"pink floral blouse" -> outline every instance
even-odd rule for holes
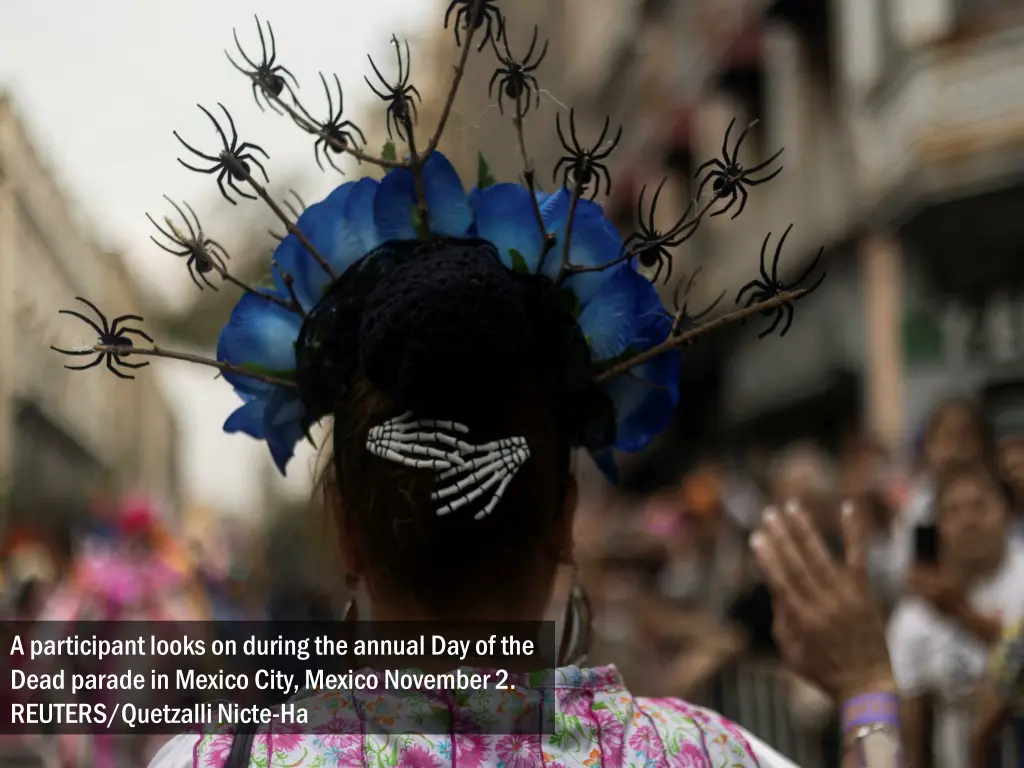
[[[323,691],[306,694],[293,703],[310,711],[309,721],[329,724],[313,733],[295,733],[296,726],[271,726],[254,737],[250,768],[578,768],[794,768],[791,763],[738,726],[715,713],[676,699],[637,698],[630,694],[614,666],[584,669],[567,667],[556,670],[554,732],[550,734],[502,734],[428,735],[417,731],[415,712],[424,695],[412,693],[361,696],[358,707],[349,692]],[[153,759],[149,768],[223,768],[232,744],[232,736],[217,734],[175,736]],[[522,706],[522,695],[511,689],[496,701],[497,694],[458,696],[452,708],[455,721],[486,722],[486,712]]]

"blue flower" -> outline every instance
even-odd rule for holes
[[[598,204],[581,198],[572,210],[572,194],[564,188],[534,196],[519,184],[497,184],[467,193],[455,169],[444,155],[434,152],[421,170],[428,213],[427,227],[433,234],[449,237],[477,236],[492,243],[507,268],[520,273],[541,273],[553,279],[559,274],[572,211],[570,263],[595,270],[568,276],[561,289],[570,293],[595,363],[610,365],[627,354],[648,349],[666,339],[671,324],[652,285],[628,262],[603,270],[595,269],[616,260],[622,254],[623,241]],[[306,313],[316,306],[331,284],[331,272],[339,276],[384,241],[418,238],[416,180],[408,169],[394,169],[381,182],[368,178],[340,185],[322,201],[309,207],[298,219],[297,228],[331,267],[326,270],[294,235],[287,236],[276,248],[272,268],[275,297],[296,299]],[[286,380],[295,376],[295,347],[303,316],[250,293],[240,300],[218,342],[218,359],[240,368]],[[617,423],[616,450],[641,451],[667,425],[678,398],[679,354],[672,351],[635,368],[630,376],[620,376],[602,385],[614,403]],[[223,425],[226,431],[244,433],[266,441],[282,474],[306,426],[304,410],[295,388],[226,374],[244,402]],[[610,450],[595,457],[610,476],[615,473]],[[557,237],[558,245],[545,255],[547,237]]]
[[[228,323],[222,330],[217,346],[217,360],[239,368],[287,380],[293,376],[296,367],[295,344],[301,327],[302,317],[256,294],[244,294],[235,307]],[[276,464],[283,475],[296,444],[304,435],[303,422],[304,410],[294,387],[272,384],[236,374],[228,373],[224,376],[234,387],[245,403],[225,421],[224,429],[228,432],[243,432],[255,438],[267,441]]]
[[[640,452],[669,426],[679,399],[680,353],[677,348],[659,355],[631,369],[630,373],[617,376],[604,384],[603,389],[611,399],[616,412],[617,431],[613,449],[629,453]],[[671,318],[661,311],[641,316],[635,335],[627,346],[629,352],[633,354],[651,349],[667,339],[671,329]],[[613,482],[618,478],[610,449],[594,457],[599,467]]]

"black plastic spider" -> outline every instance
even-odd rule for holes
[[[768,300],[785,292],[800,289],[802,284],[809,276],[818,264],[824,249],[820,249],[815,257],[804,272],[789,284],[785,284],[779,279],[778,270],[783,245],[793,225],[791,223],[776,246],[770,276],[767,270],[765,261],[768,243],[771,237],[770,231],[762,244],[760,255],[760,270],[761,280],[753,280],[741,288],[735,299],[738,305],[748,290],[753,292],[745,303],[745,307]],[[761,312],[766,317],[774,316],[774,320],[768,328],[759,334],[758,338],[763,338],[774,332],[785,316],[785,323],[779,335],[784,336],[791,327],[794,313],[792,302],[786,301],[778,306]],[[819,287],[827,274],[823,271],[814,284],[804,289],[807,294]]]
[[[209,281],[208,274],[214,271],[223,274],[226,270],[225,261],[230,258],[225,249],[216,241],[205,236],[197,215],[187,202],[182,203],[192,217],[187,216],[180,206],[168,197],[164,196],[183,220],[188,231],[187,236],[178,230],[166,219],[167,229],[158,224],[147,212],[147,217],[160,234],[167,238],[171,245],[166,245],[151,235],[151,240],[160,248],[176,256],[188,258],[186,264],[190,276],[199,289],[204,290],[204,284],[215,291],[219,289]]]
[[[488,41],[492,41],[503,31],[504,23],[500,11],[495,4],[499,0],[452,0],[445,14],[444,25],[445,29],[449,28],[452,12],[459,8],[455,15],[455,34],[457,45],[461,47],[460,27],[468,30],[471,26],[477,31],[486,24],[484,35],[478,47],[478,51],[482,51]],[[496,25],[498,30],[498,35],[494,35]]]
[[[553,178],[557,183],[560,169],[564,166],[562,185],[569,188],[570,182],[580,188],[582,193],[597,178],[597,182],[591,189],[590,199],[594,199],[600,190],[602,177],[606,186],[606,194],[611,192],[611,175],[603,162],[615,149],[621,139],[623,130],[620,125],[617,135],[606,148],[602,149],[610,127],[610,117],[606,117],[605,123],[601,134],[593,149],[585,149],[581,147],[577,136],[574,117],[574,110],[570,110],[570,131],[571,145],[566,141],[560,122],[560,114],[556,114],[556,127],[560,141],[567,154],[558,161],[553,172]]]
[[[372,57],[368,55],[370,63],[377,77],[384,86],[386,93],[379,91],[373,84],[368,77],[364,78],[371,90],[383,101],[388,104],[386,111],[386,121],[389,138],[393,138],[395,133],[402,139],[408,141],[409,137],[407,133],[418,120],[417,99],[422,102],[422,98],[416,87],[409,84],[411,55],[408,40],[405,41],[405,59],[403,63],[401,47],[397,38],[393,35],[392,42],[395,47],[398,64],[397,82],[392,84],[383,76],[375,64]]]
[[[287,89],[294,100],[296,95],[285,78],[290,78],[295,88],[299,87],[297,80],[291,72],[281,65],[276,65],[276,47],[273,30],[269,22],[266,24],[270,40],[269,51],[260,20],[255,16],[261,44],[261,58],[259,64],[250,59],[239,42],[237,31],[233,29],[233,37],[240,54],[252,70],[247,70],[234,61],[229,53],[225,51],[226,56],[233,66],[251,80],[254,99],[261,111],[266,111],[259,98],[261,92],[268,107],[278,114],[283,114],[271,97],[278,97]]]
[[[540,105],[539,85],[533,73],[545,59],[550,41],[546,41],[536,61],[531,61],[537,46],[539,31],[539,27],[535,26],[532,40],[528,52],[521,62],[516,60],[510,50],[507,37],[507,31],[503,30],[500,37],[504,50],[504,55],[499,49],[496,41],[492,39],[492,46],[499,61],[503,66],[496,69],[490,81],[488,95],[493,98],[494,85],[498,85],[498,104],[500,112],[504,115],[503,100],[506,96],[517,103],[517,117],[522,117],[530,110],[535,92],[536,98],[536,107]]]
[[[695,219],[687,220],[695,204],[693,200],[680,218],[672,227],[664,232],[657,229],[655,224],[656,210],[662,190],[668,179],[667,176],[658,186],[653,197],[649,210],[645,213],[644,202],[647,186],[645,185],[641,190],[637,205],[637,226],[639,231],[633,233],[626,240],[624,245],[644,269],[656,269],[651,282],[656,282],[661,275],[663,267],[666,271],[665,280],[666,284],[672,275],[672,255],[668,249],[677,247],[691,237],[699,222]]]
[[[216,163],[212,168],[200,168],[190,165],[178,157],[178,162],[192,171],[209,174],[218,173],[217,182],[220,192],[228,202],[237,206],[237,202],[230,196],[225,188],[225,178],[228,187],[240,196],[255,200],[257,196],[244,191],[237,186],[237,181],[247,181],[250,177],[250,163],[259,168],[266,180],[268,180],[267,172],[259,160],[251,153],[258,152],[269,160],[267,152],[257,145],[247,142],[239,144],[237,130],[230,114],[223,104],[218,104],[226,115],[231,132],[230,143],[224,131],[211,113],[201,105],[197,105],[211,121],[216,129],[223,143],[223,148],[217,156],[208,155],[196,149],[183,140],[175,130],[174,135],[184,147],[202,159]]]
[[[95,359],[84,365],[78,366],[64,365],[67,370],[85,370],[96,366],[105,360],[107,369],[121,379],[135,379],[133,375],[126,374],[114,367],[115,365],[130,369],[137,369],[148,366],[150,362],[130,363],[123,360],[122,356],[130,353],[134,345],[129,335],[137,335],[153,344],[153,339],[141,329],[120,327],[122,323],[129,321],[143,322],[143,318],[136,315],[126,315],[115,318],[110,322],[96,306],[84,298],[76,297],[76,300],[82,302],[94,312],[99,320],[99,324],[85,315],[73,310],[60,310],[59,314],[66,314],[79,318],[98,333],[97,346],[113,347],[113,350],[99,351],[94,349],[80,350],[67,350],[51,345],[52,350],[68,356],[82,356],[95,355]]]
[[[672,316],[672,324],[670,335],[677,336],[697,328],[700,321],[714,310],[726,295],[724,290],[710,305],[700,312],[693,314],[689,313],[686,299],[701,269],[699,266],[690,276],[680,297],[680,290],[684,284],[680,281],[677,285],[674,293],[673,302],[674,312]],[[680,308],[680,298],[684,302]]]
[[[700,183],[696,197],[700,197],[706,184],[710,181],[716,198],[729,198],[728,204],[711,214],[712,217],[727,213],[739,199],[740,204],[738,209],[730,218],[735,219],[743,212],[748,199],[747,186],[757,186],[773,179],[783,170],[782,166],[760,179],[751,178],[751,175],[763,170],[776,160],[782,153],[781,149],[765,161],[751,168],[744,168],[738,161],[739,151],[750,129],[757,124],[757,120],[752,121],[741,133],[731,154],[729,148],[729,138],[736,119],[734,118],[728,126],[723,142],[722,159],[714,158],[701,165],[694,176],[698,178],[708,167],[712,168]]]
[[[316,120],[310,114],[297,100],[295,104],[309,123],[316,128],[315,132],[318,136],[314,145],[314,155],[320,169],[325,170],[321,158],[321,153],[331,167],[340,173],[340,169],[335,165],[332,155],[341,154],[352,145],[358,148],[353,135],[357,133],[364,146],[368,142],[360,128],[348,120],[342,121],[343,111],[343,92],[338,75],[332,75],[337,88],[338,100],[337,112],[335,112],[332,94],[325,76],[320,72],[321,78],[327,98],[328,110],[327,120],[322,122]]]

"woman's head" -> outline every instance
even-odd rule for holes
[[[498,264],[489,247],[470,242],[455,242],[420,255],[385,276],[359,309],[358,362],[334,415],[333,453],[322,477],[325,496],[338,524],[346,568],[363,577],[379,618],[474,617],[541,618],[549,600],[557,566],[572,557],[571,528],[576,489],[570,476],[571,412],[579,403],[567,398],[565,338],[552,345],[551,335],[575,328],[559,307],[536,305],[538,294]],[[496,488],[481,464],[479,480],[467,472],[446,479],[433,467],[418,468],[371,452],[366,445],[370,431],[408,412],[419,418],[462,423],[468,430],[458,438],[475,445],[513,438],[523,438],[530,455],[516,468],[495,509],[477,519]],[[483,488],[466,506],[447,512],[433,494],[444,486],[466,480],[458,496]]]
[[[992,454],[992,443],[989,429],[981,409],[972,401],[965,398],[954,398],[943,401],[934,408],[927,422],[924,435],[924,460],[929,470],[938,471],[947,464],[980,459],[988,461]]]
[[[1009,488],[995,469],[980,459],[946,464],[936,477],[936,516],[943,559],[955,565],[974,568],[997,562],[1003,554],[1007,530],[1010,496]]]

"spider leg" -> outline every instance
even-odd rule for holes
[[[125,361],[121,359],[119,355],[115,355],[115,364],[126,368],[133,369],[137,369],[146,367],[151,364],[148,362],[134,363],[130,363]]]
[[[217,183],[219,190],[224,198],[233,205],[237,205],[237,203],[228,193],[225,187],[225,177],[232,178],[228,173],[228,170],[225,166],[221,171],[217,177]]]
[[[228,173],[226,175],[227,186],[242,197],[252,200],[258,199],[256,195],[248,193],[239,187],[235,178],[232,174]],[[257,161],[253,160],[254,162],[259,163]]]
[[[503,83],[499,88],[497,102],[499,109],[500,114],[504,115],[504,104],[503,102],[505,94],[505,88]],[[517,105],[518,105],[521,100],[517,100]],[[497,71],[495,74],[498,75]],[[517,111],[518,113],[518,106]]]
[[[792,325],[794,314],[794,309],[791,303],[787,302],[780,307],[780,310],[784,311],[786,315],[786,320],[779,334],[781,338],[788,332]]]
[[[70,370],[85,370],[98,366],[103,360],[105,353],[99,352],[94,360],[87,364],[76,366],[65,365],[64,368]]]
[[[237,151],[236,147],[238,140],[238,133],[233,119],[230,113],[222,103],[217,104],[222,110],[227,118],[231,134],[231,140],[229,145],[225,139],[225,148],[233,152]],[[225,137],[224,132],[216,121],[211,117],[215,125],[223,140]]]
[[[722,153],[725,163],[730,164],[729,142],[729,138],[736,121],[735,116],[730,122],[728,126],[723,140]]]
[[[199,290],[205,290],[197,277],[196,268],[196,259],[194,256],[187,261],[187,270],[191,278]]]
[[[325,171],[320,155],[321,155],[321,143],[326,144],[326,138],[320,137],[314,142],[314,156],[318,166],[322,172]],[[326,149],[324,149],[324,156],[328,155]]]
[[[708,167],[712,167],[721,171],[725,171],[725,166],[722,161],[716,158],[712,158],[699,166],[694,175],[694,178],[700,177]]]
[[[364,146],[367,142],[365,135],[358,126],[353,123],[349,121],[345,121],[339,126],[339,130],[347,128],[356,133],[360,136],[361,141]]]
[[[744,171],[744,175],[741,176],[741,182],[750,186],[757,186],[772,180],[781,173],[784,168],[780,167],[767,176],[760,179],[750,179],[745,175],[751,171]]]
[[[772,234],[770,231],[766,236],[761,247],[759,264],[760,262],[760,274],[764,281],[764,287],[766,291],[769,285],[775,284],[773,280],[768,274],[766,264],[767,246]]]
[[[770,157],[759,164],[746,169],[746,173],[751,174],[756,173],[770,165],[779,157],[783,154],[785,148],[782,148]]]
[[[570,130],[569,128],[570,135],[575,151],[580,155],[584,154],[584,150],[581,146],[579,142],[577,131],[575,124],[575,112],[573,108],[570,111]],[[607,119],[606,121],[606,131],[607,129]]]
[[[119,333],[122,337],[126,334],[133,334],[142,338],[151,343],[155,343],[154,339],[147,333],[137,328],[122,328]]]
[[[485,14],[483,18],[486,19],[486,27],[484,35],[478,47],[478,52],[481,52],[493,36],[493,19],[489,14]]]
[[[460,30],[464,24],[468,26],[468,7],[462,4],[456,14],[454,28],[457,46],[461,47],[462,43],[461,39]]]
[[[101,336],[107,335],[110,331],[106,326],[106,321],[104,320],[102,328],[94,321],[86,316],[74,310],[59,310],[59,314],[65,314],[73,316],[81,320],[86,323]]]
[[[620,126],[616,136],[604,150],[596,154],[592,154],[592,159],[597,160],[602,160],[607,158],[617,147],[623,135],[623,126]]]
[[[344,173],[336,164],[331,153],[328,152],[325,143],[323,154],[326,159],[328,163],[335,171],[339,173]]]
[[[740,199],[740,204],[738,210],[732,215],[731,219],[736,219],[743,211],[748,201],[749,194],[745,188],[739,183],[736,187],[736,191],[739,195]]]
[[[668,180],[667,175],[659,184],[655,192],[649,212],[648,221],[648,231],[653,234],[656,230],[656,221],[655,219],[657,206],[664,187]]]
[[[161,234],[173,243],[177,245],[183,245],[177,238],[166,231],[147,213],[146,216],[158,231]],[[155,238],[155,236],[150,236],[150,239],[161,248],[170,253],[177,255],[181,255],[181,251],[176,251],[170,248],[166,245]]]
[[[790,224],[785,231],[777,244],[772,264],[771,279],[770,285],[779,286],[778,269],[785,241],[794,224]]]
[[[178,162],[184,167],[195,172],[210,174],[218,172],[222,168],[219,164],[207,169],[198,168],[189,164],[178,158]]]
[[[202,229],[200,221],[194,210],[187,201],[182,201],[185,208],[191,215],[195,225],[195,237],[198,239],[202,239]]]
[[[408,85],[409,80],[411,76],[411,56],[410,45],[408,39],[405,40],[405,47],[406,51],[405,55],[404,74],[403,71],[403,65],[401,53],[396,38],[396,47],[398,50],[399,83],[403,88]]]
[[[248,57],[240,43],[237,34],[237,30],[233,28],[233,36],[237,47],[241,55],[246,62],[254,70],[258,70],[259,66]],[[249,76],[250,72],[244,72],[239,66],[238,68]]]
[[[735,187],[730,194],[728,202],[723,207],[716,211],[711,213],[709,217],[714,217],[725,214],[727,212],[735,205],[738,199],[738,195]]]
[[[226,261],[231,258],[225,249],[218,242],[208,238],[205,242],[207,256],[219,271],[226,270]]]
[[[733,165],[738,165],[738,157],[740,149],[750,130],[754,126],[760,121],[756,119],[748,124],[741,133],[737,141],[730,159],[730,163]]]
[[[488,96],[493,98],[493,91],[495,83],[498,79],[507,73],[506,68],[496,68],[488,84]]]
[[[197,239],[197,234],[191,220],[187,217],[181,207],[168,196],[164,195],[165,200],[172,206],[186,225],[191,239],[193,240]]]
[[[191,152],[201,158],[213,162],[219,162],[219,157],[208,155],[196,149],[183,140],[177,131],[172,131],[173,135],[177,138],[182,145]],[[180,162],[187,167],[193,170],[199,170],[187,165],[179,159]]]
[[[300,88],[299,84],[297,79],[291,71],[286,68],[282,66],[275,67],[276,72],[282,73],[282,80],[285,80],[286,77],[291,79],[293,84],[296,89]],[[287,88],[289,86],[287,82],[285,84]],[[294,96],[294,92],[292,95]]]
[[[598,184],[595,185],[595,195],[600,186],[600,178],[605,179],[606,189],[606,194],[610,194],[612,186],[612,181],[610,173],[606,166],[603,164],[598,164],[594,167],[600,174]]]
[[[554,169],[552,179],[553,177],[553,182],[557,182],[558,177],[560,169],[566,164],[571,164],[571,159],[567,157],[564,157],[559,160]],[[566,182],[563,186],[568,186]]]
[[[702,198],[703,191],[708,182],[721,177],[720,173],[716,171],[710,171],[703,179],[699,185],[695,198],[698,199]],[[717,198],[717,193],[714,194]]]
[[[594,149],[596,150],[602,146],[608,133],[610,126],[610,116],[606,116],[606,117],[602,131],[597,141],[594,145]]]
[[[739,304],[745,294],[750,290],[754,291],[754,297],[755,299],[758,293],[767,290],[767,286],[762,283],[761,281],[753,280],[742,287],[737,294],[735,303]]]
[[[96,354],[95,349],[73,350],[68,350],[54,346],[50,346],[51,350],[56,351],[62,354],[70,356],[83,356]]]
[[[244,161],[256,166],[261,172],[265,181],[269,183],[269,178],[266,170],[261,161],[255,157],[250,152],[244,156]]]
[[[377,97],[386,102],[391,100],[392,97],[390,95],[381,93],[373,84],[368,77],[364,76],[364,79],[370,88]]]
[[[413,124],[418,124],[418,107],[415,101],[410,99],[408,102],[408,106],[407,115],[410,117]]]
[[[124,330],[118,328],[122,323],[127,321],[144,322],[144,318],[137,315],[125,315],[114,319],[110,326],[110,335],[115,337],[124,332]]]
[[[783,319],[785,313],[782,306],[775,308],[773,313],[774,321],[764,330],[758,334],[758,338],[762,339],[773,333]]]
[[[206,108],[201,105],[197,105],[202,112],[210,119],[222,141],[225,150],[229,150],[233,144],[229,144],[228,140],[224,131],[214,116]],[[227,113],[226,109],[223,105],[218,103],[222,110]]]
[[[444,21],[444,28],[448,28],[452,12],[456,7],[459,4],[458,0],[452,0],[447,9],[445,14]]]
[[[717,298],[705,309],[699,313],[691,317],[692,320],[698,320],[702,319],[713,311],[726,295],[726,291],[724,289]]]
[[[262,28],[262,25],[259,20],[258,16],[254,16],[256,21],[260,40],[262,57],[263,67],[269,67],[273,64],[273,59],[268,59],[266,42]],[[273,50],[273,37],[272,40],[272,52]]]
[[[130,380],[135,378],[134,376],[126,374],[116,369],[113,364],[114,362],[114,355],[110,352],[106,353],[107,360],[106,365],[107,369],[116,375],[117,377]]]

